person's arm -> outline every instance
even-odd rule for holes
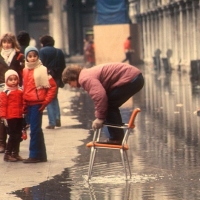
[[[40,111],[42,112],[47,105],[52,101],[56,94],[56,91],[57,87],[56,83],[53,78],[49,75],[49,80],[50,88],[48,88],[46,96],[44,101],[39,109],[39,111]]]
[[[107,114],[108,101],[106,92],[100,81],[97,79],[89,79],[91,80],[86,80],[82,87],[86,90],[92,99],[94,103],[95,109],[95,117],[99,119],[105,119]]]

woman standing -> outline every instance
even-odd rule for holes
[[[19,85],[22,86],[22,71],[24,67],[24,56],[21,52],[20,54],[20,47],[14,34],[13,34],[9,32],[7,33],[6,33],[1,37],[0,44],[0,84],[5,82],[5,74],[7,70],[12,69],[16,71],[18,73],[19,77]],[[3,123],[0,123],[0,153],[4,153],[6,145],[6,142],[7,136],[5,127]]]

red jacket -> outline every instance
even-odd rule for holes
[[[4,91],[0,93],[0,117],[8,119],[17,118],[22,118],[23,111],[22,106],[23,108],[23,93],[21,89],[16,89],[18,90],[12,90],[14,91],[8,90],[4,90]]]
[[[24,101],[24,105],[26,108],[26,105],[47,104],[46,105],[50,103],[53,99],[55,97],[57,85],[53,78],[50,76],[49,82],[50,86],[50,88],[45,88],[37,89],[35,85],[34,78],[34,70],[29,70],[28,68],[24,68],[23,73],[24,92],[23,97]]]

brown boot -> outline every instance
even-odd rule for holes
[[[18,154],[13,153],[12,156],[14,158],[18,160],[16,161],[23,161],[24,159]]]
[[[7,135],[6,128],[4,124],[0,122],[0,153],[4,153],[5,152],[6,144]]]
[[[17,142],[13,145],[12,152],[12,157],[17,159],[19,161],[23,161],[24,159],[19,155],[20,147],[20,142],[17,143]]]
[[[5,150],[4,146],[0,146],[0,153],[4,153],[5,151]]]
[[[17,159],[13,157],[7,152],[6,152],[4,156],[4,161],[9,162],[17,162]]]

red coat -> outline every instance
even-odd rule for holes
[[[6,118],[7,119],[18,118],[22,118],[23,111],[22,106],[23,108],[23,94],[22,90],[18,89],[17,90],[9,91],[11,90],[5,92],[5,89],[4,91],[0,93],[0,117]]]
[[[50,88],[45,88],[37,89],[34,80],[34,70],[29,70],[28,68],[24,68],[23,72],[24,88],[24,93],[23,97],[24,101],[24,106],[28,105],[45,104],[47,105],[48,104],[52,101],[55,96],[57,87],[56,83],[52,77],[49,80]]]

